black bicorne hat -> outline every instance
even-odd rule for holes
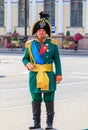
[[[38,31],[36,30],[43,29],[44,29],[50,38],[51,36],[51,27],[49,22],[48,19],[50,16],[49,14],[43,11],[44,12],[40,12],[39,14],[40,16],[40,20],[37,21],[34,25],[32,29],[32,35],[33,35]]]

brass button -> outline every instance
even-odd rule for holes
[[[45,57],[48,58],[48,56]]]

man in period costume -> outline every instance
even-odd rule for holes
[[[40,15],[40,20],[37,21],[34,25],[32,31],[32,35],[35,35],[35,39],[33,40],[28,40],[25,45],[25,50],[22,61],[28,70],[30,71],[29,76],[29,88],[32,98],[32,105],[33,115],[34,125],[28,128],[31,129],[36,129],[41,128],[41,102],[44,101],[46,109],[47,117],[46,123],[47,125],[45,129],[48,130],[49,130],[53,129],[53,125],[54,113],[54,99],[56,87],[56,84],[60,83],[60,82],[62,79],[61,64],[58,49],[58,44],[56,40],[51,38],[51,27],[49,22],[48,21],[49,14],[44,13],[46,12],[41,12]],[[55,71],[54,73],[53,64],[54,62]]]

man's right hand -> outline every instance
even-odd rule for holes
[[[26,67],[28,70],[32,70],[34,66],[32,65],[34,64],[28,63],[26,66]]]

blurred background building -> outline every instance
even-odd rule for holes
[[[28,36],[31,36],[31,28],[35,21],[39,19],[39,12],[44,10],[50,14],[49,22],[51,23],[52,29],[52,34],[54,35],[58,35],[62,37],[62,36],[67,34],[65,33],[68,31],[70,31],[70,35],[75,35],[76,33],[80,33],[85,36],[87,36],[88,34],[88,0],[0,0],[0,36],[3,35],[5,35],[7,33],[12,33],[15,29],[20,35],[24,36],[25,34],[25,29]],[[26,12],[26,29],[25,26],[25,10]],[[26,2],[26,6],[25,4]]]

